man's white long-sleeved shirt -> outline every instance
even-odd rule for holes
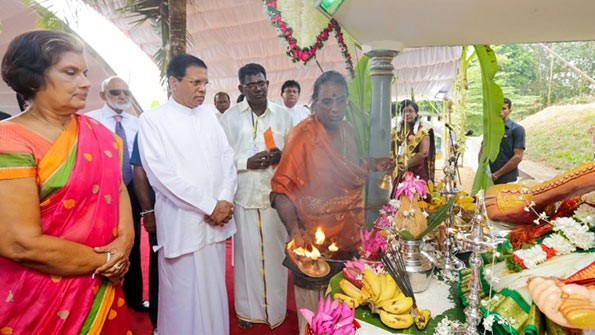
[[[204,216],[212,214],[218,200],[225,200],[233,203],[237,175],[233,160],[234,154],[216,117],[209,109],[200,106],[192,109],[179,104],[172,97],[168,102],[141,115],[139,138],[139,146],[142,163],[150,183],[156,193],[155,211],[157,224],[157,249],[163,248],[165,257],[170,258],[199,250],[207,245],[222,241],[233,235],[236,231],[235,224],[232,220],[222,227],[214,227],[204,222]]]
[[[271,181],[274,171],[270,165],[267,169],[247,170],[247,160],[256,153],[267,150],[264,138],[264,133],[270,126],[276,147],[283,150],[286,138],[292,128],[292,120],[285,108],[268,100],[267,110],[259,116],[253,113],[248,103],[244,100],[228,109],[219,120],[235,153],[234,160],[238,175],[238,188],[235,198],[235,202],[245,208],[270,208],[269,195],[271,191]]]
[[[286,106],[284,106],[287,110],[291,118],[292,118],[293,126],[295,126],[311,114],[311,112],[306,106],[302,105],[295,105],[294,107],[290,108]]]
[[[122,116],[121,122],[125,132],[126,132],[126,144],[128,147],[128,151],[129,155],[132,155],[134,145],[134,140],[139,129],[139,118],[135,115],[129,113],[123,112],[119,114],[116,112],[106,104],[100,109],[84,114],[95,119],[111,131],[115,133],[116,124],[116,120],[114,119],[114,115],[118,115]]]

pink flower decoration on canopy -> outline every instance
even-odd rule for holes
[[[407,173],[403,181],[397,186],[397,190],[395,194],[395,199],[399,198],[402,193],[409,197],[411,202],[415,193],[419,193],[422,198],[427,194],[426,189],[426,182],[418,177],[420,176],[414,177],[413,172],[407,172]]]
[[[332,301],[329,295],[326,300],[321,296],[316,314],[308,309],[300,309],[300,311],[310,326],[313,335],[354,335],[356,332],[355,316],[354,309],[352,309],[346,304],[342,303],[338,300]]]

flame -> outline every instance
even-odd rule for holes
[[[338,250],[338,248],[335,243],[334,241],[328,248],[329,251],[334,252]]]
[[[302,248],[303,247],[299,247],[299,248],[293,250],[294,253],[299,256],[307,256],[308,251],[307,250]]]
[[[325,239],[325,235],[321,228],[319,227],[318,227],[315,233],[315,242],[317,245],[321,245],[323,244]]]
[[[313,260],[316,260],[320,258],[321,256],[320,252],[319,251],[316,247],[312,246],[312,250],[311,252],[306,250],[305,255],[307,257]]]
[[[293,238],[287,245],[287,250],[290,250],[294,248],[295,247],[295,243]]]

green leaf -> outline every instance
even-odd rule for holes
[[[503,94],[501,88],[493,81],[498,68],[496,57],[492,49],[488,46],[474,46],[480,64],[482,75],[483,103],[483,132],[482,155],[475,178],[472,190],[473,196],[481,189],[486,189],[493,184],[489,167],[489,162],[495,160],[499,152],[501,140],[504,134],[504,121],[499,117],[503,102]]]
[[[363,56],[358,63],[354,70],[354,78],[348,83],[349,99],[346,116],[347,120],[351,123],[355,131],[356,141],[361,157],[368,157],[369,141],[370,114],[372,94],[372,84],[371,77],[368,65],[369,57]]]
[[[371,313],[370,309],[366,305],[360,306],[355,310],[355,316],[357,320],[362,320],[390,333],[399,334],[434,334],[436,327],[443,318],[447,317],[451,320],[465,321],[464,307],[459,296],[458,283],[451,284],[449,291],[449,298],[454,302],[455,306],[439,315],[432,315],[430,321],[424,330],[417,330],[414,324],[408,329],[397,330],[387,327],[381,321],[379,315]],[[343,272],[339,272],[338,274],[331,278],[329,285],[329,289],[328,293],[332,296],[336,293],[343,293],[338,283],[344,278]],[[422,305],[418,308],[423,309],[427,308],[427,306]]]

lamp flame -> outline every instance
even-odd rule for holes
[[[319,227],[318,227],[315,233],[315,242],[317,245],[321,245],[324,243],[325,239],[325,235],[321,228]]]
[[[320,252],[319,251],[316,247],[312,246],[312,250],[311,252],[307,250],[305,252],[305,256],[310,259],[315,260],[319,259],[321,256]]]
[[[295,247],[295,243],[293,238],[287,245],[287,250],[290,250],[294,248]]]
[[[336,252],[338,249],[338,248],[335,243],[334,241],[328,248],[328,250],[332,252]]]
[[[308,251],[305,249],[301,247],[294,249],[293,251],[296,255],[301,256],[307,256]]]

